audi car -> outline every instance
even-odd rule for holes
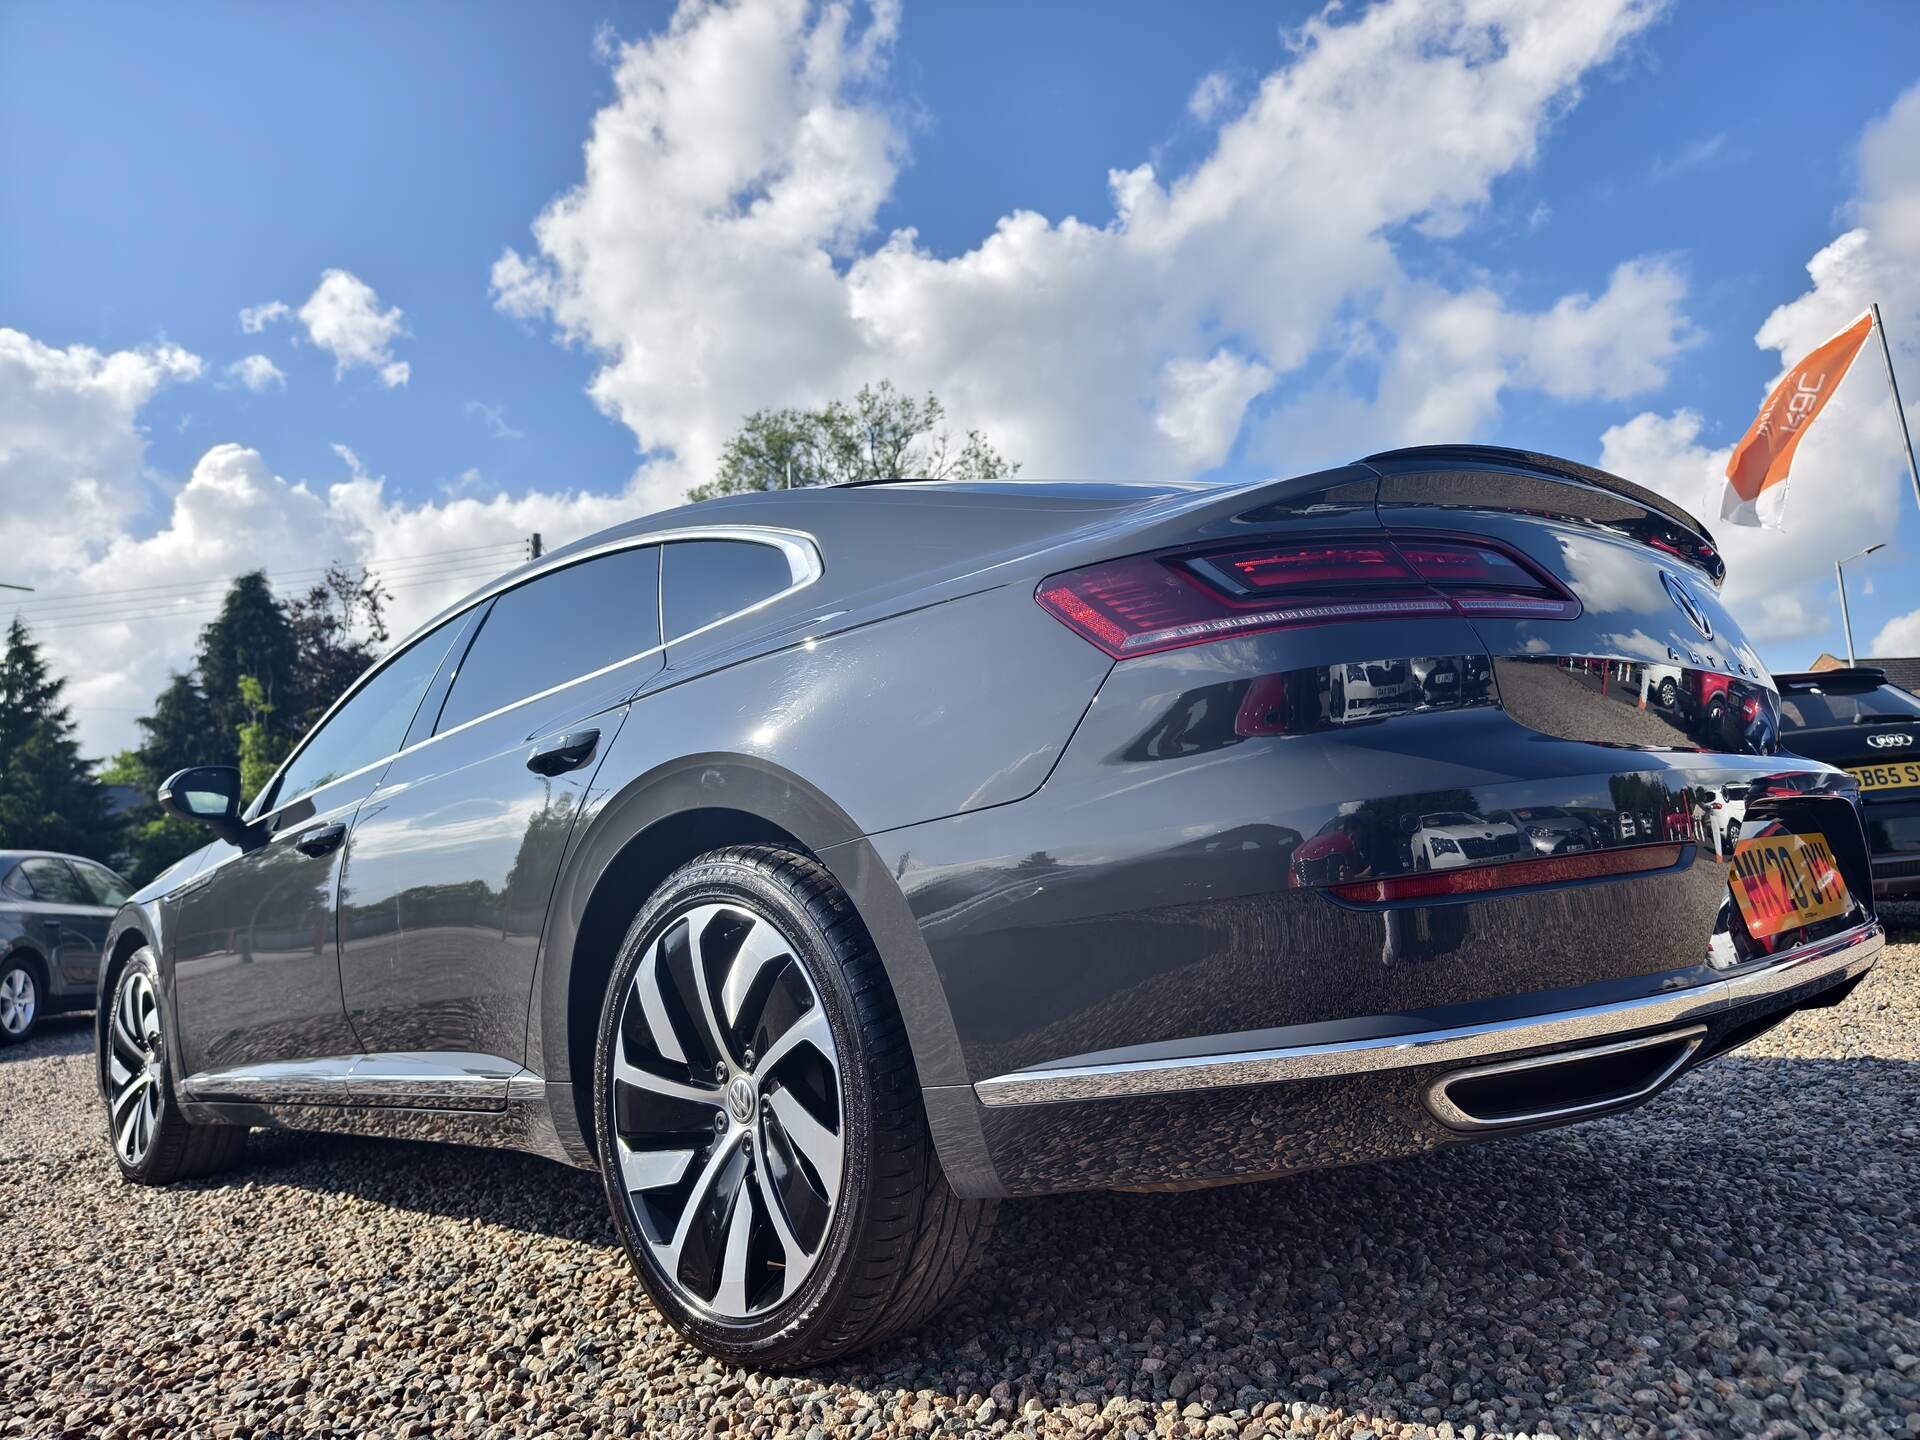
[[[1875,894],[1886,899],[1920,899],[1920,698],[1888,682],[1885,672],[1872,666],[1778,675],[1782,745],[1794,752],[1847,769],[1859,783]]]
[[[692,1342],[732,1363],[805,1366],[917,1326],[956,1292],[1006,1199],[1079,1191],[1188,1188],[1410,1155],[1635,1107],[1800,1008],[1839,1003],[1883,948],[1854,779],[1773,744],[1777,687],[1719,597],[1725,564],[1699,521],[1631,481],[1544,455],[1467,446],[1400,450],[1311,475],[1242,485],[904,481],[738,495],[636,520],[550,553],[434,616],[355,682],[254,797],[233,771],[184,753],[160,803],[211,828],[212,840],[120,909],[101,983],[97,1057],[108,1147],[127,1180],[158,1185],[238,1163],[249,1126],[281,1126],[512,1147],[600,1173],[617,1231],[657,1309]],[[1585,817],[1593,846],[1544,856],[1501,820],[1502,842],[1423,868],[1413,838],[1528,810]],[[1722,854],[1691,823],[1697,795],[1746,787],[1738,834]],[[1678,667],[1681,691],[1718,705],[1641,706],[1649,667]]]

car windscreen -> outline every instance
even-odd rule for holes
[[[1920,699],[1896,687],[1884,685],[1870,689],[1814,690],[1792,690],[1781,696],[1780,714],[1783,730],[1812,729],[1903,720],[1920,721]]]

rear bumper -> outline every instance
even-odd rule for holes
[[[1630,1035],[1710,1022],[1789,993],[1822,988],[1865,973],[1884,946],[1884,933],[1877,921],[1781,957],[1754,963],[1723,979],[1634,1000],[1554,1011],[1520,1018],[1368,1038],[1237,1052],[1207,1053],[1203,1044],[1191,1055],[1106,1064],[1033,1069],[984,1079],[973,1086],[979,1101],[989,1107],[1100,1099],[1297,1081],[1391,1069],[1462,1065],[1559,1047],[1598,1044]]]
[[[1391,1159],[1447,1145],[1615,1113],[1645,1102],[1694,1068],[1752,1038],[1798,1008],[1837,1002],[1872,965],[1885,944],[1882,926],[1872,920],[1840,935],[1681,990],[1616,1004],[1571,1004],[1525,1017],[1369,1038],[1243,1051],[1196,1052],[1131,1063],[1039,1069],[992,1077],[971,1088],[989,1165],[974,1171],[975,1188],[1013,1195],[1099,1188],[1169,1188],[1263,1178],[1298,1170]],[[1642,1048],[1650,1055],[1647,1075],[1623,1078],[1617,1094],[1597,1094],[1492,1122],[1463,1114],[1447,1100],[1449,1082],[1503,1068],[1506,1061],[1550,1064]]]

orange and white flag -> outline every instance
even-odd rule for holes
[[[1720,514],[1725,521],[1744,526],[1780,528],[1790,468],[1798,443],[1832,396],[1870,334],[1875,320],[1871,309],[1788,371],[1768,396],[1752,426],[1733,451],[1727,469]]]

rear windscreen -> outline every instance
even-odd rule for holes
[[[1920,721],[1920,699],[1891,685],[1870,689],[1829,692],[1795,690],[1781,696],[1780,712],[1783,729],[1812,729],[1872,722],[1877,717]]]

